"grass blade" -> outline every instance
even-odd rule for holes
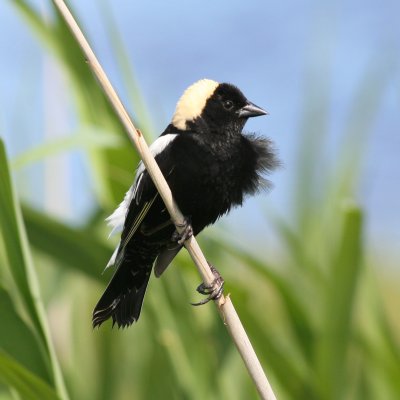
[[[0,186],[2,189],[2,193],[0,197],[0,230],[2,237],[7,258],[10,265],[11,272],[19,291],[21,297],[28,314],[31,319],[36,332],[48,357],[48,361],[52,372],[55,386],[61,398],[68,399],[61,372],[52,343],[43,305],[41,300],[38,282],[32,260],[26,233],[19,206],[12,183],[4,145],[2,140],[0,140]]]
[[[51,385],[51,377],[47,368],[48,366],[43,353],[40,349],[40,345],[37,338],[32,331],[22,319],[17,312],[14,306],[12,298],[4,288],[0,287],[0,313],[2,321],[2,327],[0,330],[0,348],[12,357],[23,366]]]
[[[0,380],[6,385],[12,388],[18,392],[22,399],[27,400],[52,400],[61,399],[53,389],[48,384],[18,363],[0,348]]]
[[[122,145],[123,142],[119,136],[105,132],[101,132],[98,128],[89,127],[83,127],[79,132],[49,141],[35,148],[29,150],[18,156],[12,161],[11,165],[13,169],[18,169],[24,167],[29,164],[43,160],[47,157],[53,156],[62,153],[68,152],[75,149],[84,149],[86,150],[106,148],[114,148]]]
[[[112,253],[112,248],[94,236],[94,232],[87,231],[80,229],[70,227],[46,215],[27,206],[23,207],[23,216],[26,224],[28,236],[32,245],[38,250],[52,257],[70,269],[83,273],[96,280],[104,280],[101,274]]]
[[[356,296],[357,283],[360,276],[362,261],[362,213],[360,209],[350,204],[344,211],[344,220],[336,257],[333,257],[332,274],[329,285],[326,289],[325,306],[325,319],[319,341],[317,359],[321,399],[340,399],[346,386],[346,365],[348,349],[351,342],[352,311]]]

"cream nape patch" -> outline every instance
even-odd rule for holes
[[[181,130],[185,130],[187,121],[192,121],[196,118],[201,115],[207,101],[215,91],[219,84],[218,82],[208,79],[203,79],[198,81],[186,89],[186,90],[177,103],[176,109],[172,119],[172,124],[177,128]]]

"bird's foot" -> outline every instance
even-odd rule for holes
[[[178,243],[179,245],[183,245],[186,240],[193,236],[193,229],[189,218],[185,217],[183,222],[184,223],[176,225],[180,228],[182,228],[182,232],[180,233],[176,230],[173,234],[171,240]]]
[[[224,281],[222,277],[215,267],[209,264],[211,270],[215,278],[212,283],[208,286],[203,283],[198,286],[196,290],[200,293],[208,297],[197,303],[190,303],[194,306],[198,306],[203,305],[207,303],[211,300],[217,300],[222,296],[223,292]]]

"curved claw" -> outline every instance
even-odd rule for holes
[[[189,303],[193,306],[200,306],[208,303],[211,299],[212,298],[208,297],[196,303],[191,303],[193,302]]]
[[[221,296],[223,292],[223,282],[219,287],[212,291],[211,292],[208,297],[204,299],[199,302],[195,303],[189,303],[193,306],[198,306],[206,304],[210,301],[213,300],[218,300]]]
[[[196,303],[192,303],[190,305],[197,306],[203,305],[207,303],[211,300],[218,300],[222,295],[223,291],[224,281],[222,277],[216,269],[210,264],[209,264],[212,272],[215,278],[209,287],[203,283],[198,286],[196,290],[201,294],[206,295],[208,297]]]
[[[193,229],[191,225],[190,220],[189,218],[185,218],[183,222],[184,223],[177,225],[182,228],[183,228],[182,233],[175,231],[172,236],[171,240],[178,243],[179,245],[183,245],[186,240],[193,236]]]

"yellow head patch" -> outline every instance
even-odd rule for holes
[[[185,130],[187,126],[187,121],[192,121],[199,116],[200,116],[208,99],[213,94],[219,83],[208,79],[203,79],[198,81],[186,89],[186,90],[177,103],[176,109],[172,119],[172,123],[177,129]]]

